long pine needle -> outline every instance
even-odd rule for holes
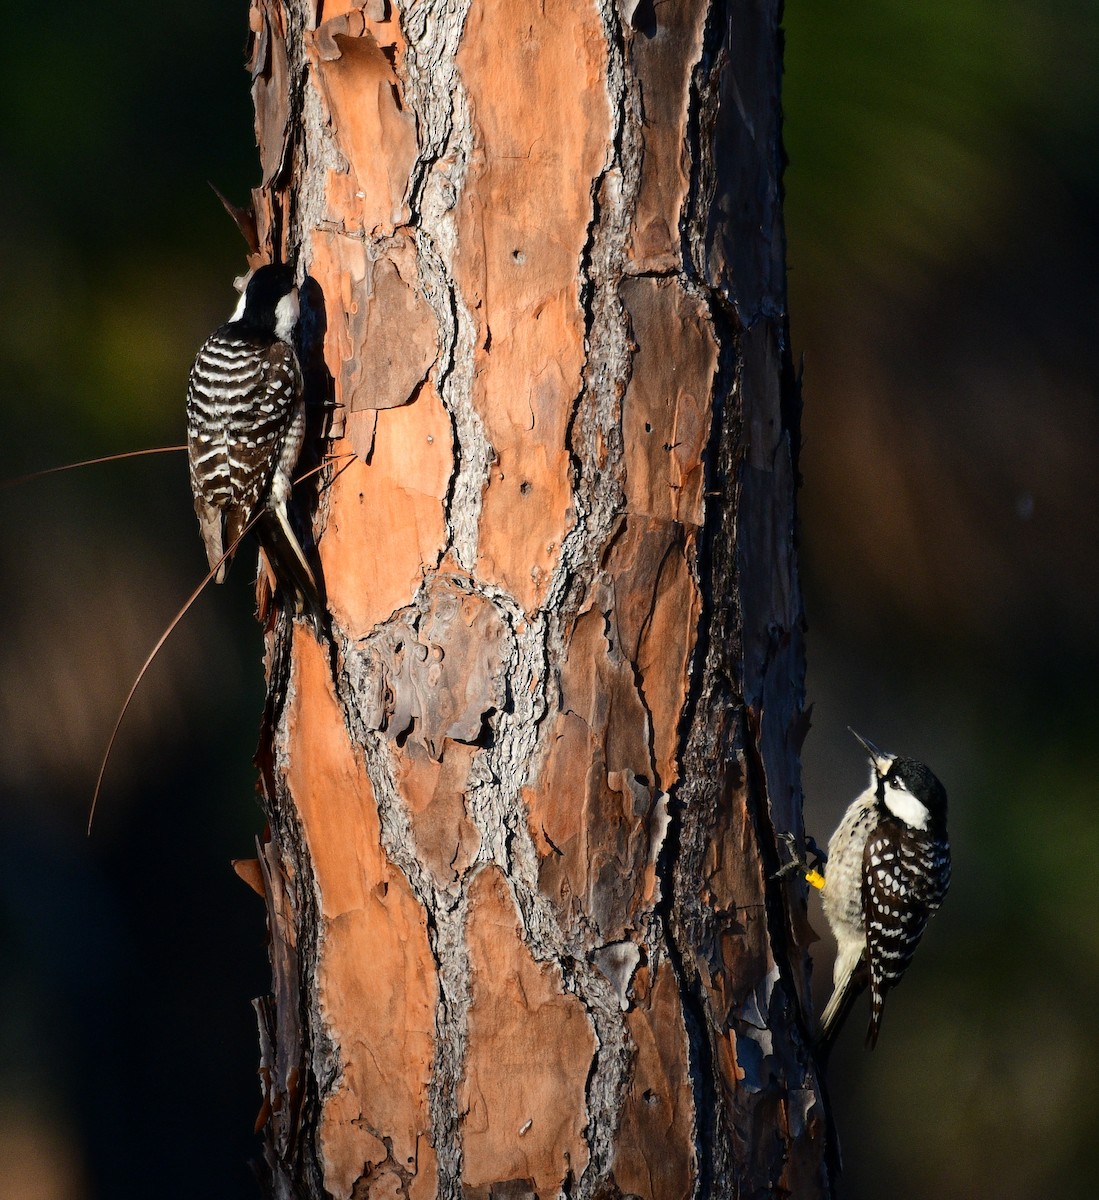
[[[0,490],[6,490],[48,476],[76,469],[130,458],[186,451],[187,445],[172,446],[142,449],[118,453],[42,469],[9,479],[0,482]]]
[[[121,707],[113,727],[101,761],[89,810],[86,832],[90,836],[97,806],[109,761],[122,724],[129,707],[144,677],[163,646],[222,565],[225,560],[231,557],[262,514],[262,508],[249,521],[236,539],[226,550],[193,591],[164,630],[149,653],[134,680]],[[355,457],[354,453],[327,457],[317,466],[295,479],[295,485],[320,472],[334,462]],[[164,452],[168,449],[187,449],[174,447],[156,451],[138,451],[113,457],[128,457],[140,454]],[[84,464],[71,464],[76,467],[109,459],[89,460]],[[46,474],[69,467],[53,468],[39,474]]]

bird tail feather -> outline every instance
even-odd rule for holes
[[[865,966],[861,962],[855,964],[837,983],[821,1017],[821,1028],[818,1045],[824,1051],[830,1050],[835,1037],[846,1019],[852,1006],[865,987],[867,982]]]
[[[309,618],[318,637],[323,634],[326,609],[320,585],[288,520],[285,512],[280,506],[262,513],[256,525],[257,534],[279,586],[288,593],[296,612]]]

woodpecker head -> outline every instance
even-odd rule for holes
[[[253,331],[271,334],[283,341],[289,341],[299,314],[298,293],[293,281],[292,268],[286,264],[269,264],[257,268],[247,279],[240,300],[230,321]]]
[[[853,734],[867,752],[872,766],[871,785],[879,802],[895,817],[913,828],[945,827],[947,800],[946,789],[926,765],[916,760],[884,753],[852,729]]]

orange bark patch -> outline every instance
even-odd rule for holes
[[[524,790],[530,826],[542,855],[540,886],[565,912],[579,904],[586,918],[595,922],[604,941],[620,940],[636,922],[640,907],[654,897],[654,858],[664,831],[661,821],[654,820],[656,799],[648,740],[648,717],[638,692],[633,666],[625,657],[612,606],[609,614],[601,608],[588,609],[576,622],[561,673],[562,709],[552,731],[536,782]],[[579,793],[576,763],[589,764]]]
[[[642,692],[650,712],[660,786],[668,791],[678,779],[679,724],[686,699],[689,661],[694,645],[701,609],[701,598],[686,557],[687,546],[666,557],[656,583],[656,596],[651,619],[644,628],[639,645],[637,664],[641,677]]]
[[[582,832],[584,819],[584,805],[578,802],[574,773],[576,764],[590,762],[594,751],[594,739],[586,723],[573,713],[558,713],[551,730],[544,740],[544,759],[537,774],[536,783],[524,788],[523,797],[528,810],[530,827],[540,854],[568,860],[559,863],[552,879],[542,878],[542,889],[562,904],[566,904],[570,896],[585,891],[573,885],[569,868],[574,865],[573,857],[583,851],[576,843]]]
[[[706,311],[673,280],[630,279],[622,285],[622,298],[628,310],[638,348],[623,405],[623,434],[627,465],[626,494],[628,511],[692,526],[701,526],[704,474],[701,459],[710,431],[712,382],[716,368],[716,346]]]
[[[432,386],[424,386],[415,404],[380,412],[370,464],[353,460],[332,485],[328,526],[320,545],[326,580],[330,580],[329,607],[350,636],[361,636],[409,602],[425,571],[437,564],[445,546],[444,500],[453,464],[450,421]],[[392,529],[403,529],[406,535],[395,540]],[[336,455],[346,448],[341,442],[331,450]]]
[[[477,146],[457,213],[459,250],[454,275],[477,325],[474,398],[497,458],[482,499],[480,530],[481,570],[531,610],[541,601],[571,519],[565,432],[571,407],[581,387],[584,323],[577,290],[577,270],[592,215],[591,183],[602,165],[611,128],[605,90],[605,43],[595,8],[534,0],[473,0],[457,62],[467,89]]]
[[[313,258],[309,271],[324,290],[327,326],[324,342],[325,364],[336,382],[336,397],[343,406],[342,419],[370,409],[394,408],[413,399],[434,363],[438,351],[435,316],[419,289],[416,277],[416,259],[411,237],[394,235],[381,258],[368,254],[364,242],[321,231],[313,236]],[[373,428],[371,415],[371,438],[354,446],[362,459],[370,456]]]
[[[694,555],[694,533],[677,524],[631,516],[625,521],[607,557],[605,570],[612,582],[618,628],[623,651],[640,675],[640,689],[650,716],[658,785],[668,791],[678,778],[677,754],[680,722],[688,685],[688,668],[700,615],[701,599],[689,564]]]
[[[418,148],[414,116],[401,105],[397,73],[405,45],[394,13],[388,21],[372,21],[358,6],[331,13],[326,5],[326,19],[318,29],[305,35],[311,79],[320,95],[343,166],[328,172],[325,182],[327,221],[313,231],[310,269],[326,296],[325,356],[356,452],[368,458],[374,431],[374,416],[356,420],[356,413],[406,404],[424,381],[438,353],[435,315],[419,289],[415,250],[410,236],[397,231],[409,224],[408,187]]]
[[[615,609],[607,613],[600,608],[590,608],[578,617],[569,640],[566,660],[561,670],[562,710],[579,716],[593,733],[602,750],[601,757],[608,772],[630,771],[638,778],[651,781],[648,718],[639,697],[631,664],[623,653]]]
[[[391,865],[382,848],[375,799],[361,759],[349,741],[321,647],[309,636],[296,638],[289,728],[292,750],[287,780],[294,794],[319,890],[320,935],[315,977],[316,995],[323,1025],[340,1051],[339,1076],[322,1097],[319,1139],[326,1189],[337,1197],[349,1197],[358,1178],[379,1169],[389,1156],[408,1171],[433,1171],[433,1156],[424,1153],[430,1125],[428,1099],[437,988],[434,961],[427,939],[425,915],[402,873]]]
[[[448,740],[444,742],[441,761],[436,761],[420,743],[410,739],[397,757],[397,781],[408,810],[418,858],[433,874],[440,887],[447,887],[468,869],[480,845],[480,836],[475,826],[468,818],[464,795],[471,763],[477,748]]]
[[[577,912],[596,926],[601,941],[618,941],[636,926],[643,910],[655,899],[655,857],[666,829],[656,809],[661,802],[647,786],[627,772],[607,772],[600,761],[587,772],[582,803],[577,805],[576,782],[569,770],[575,771],[576,758],[566,757],[570,737],[585,737],[577,720],[560,717],[553,733],[563,732],[565,736],[556,738],[538,787],[525,789],[534,835],[542,857],[539,869],[539,889],[575,922]],[[579,810],[573,816],[567,809],[570,803]]]
[[[635,981],[635,1004],[625,1019],[637,1051],[631,1084],[623,1107],[617,1154],[612,1168],[620,1191],[654,1200],[678,1200],[692,1194],[694,1178],[693,1141],[694,1109],[683,1014],[673,973],[666,964],[658,970],[651,990],[644,997],[647,969],[643,968]]]
[[[356,226],[347,232],[388,233],[408,222],[407,192],[410,173],[417,151],[415,118],[401,105],[396,68],[405,46],[395,11],[387,22],[371,22],[357,9],[329,17],[317,30],[304,35],[311,76],[324,102],[329,122],[348,172],[331,173],[328,182],[334,193],[331,206],[334,220],[346,221],[348,213],[356,214]]]
[[[586,1122],[585,1083],[596,1047],[593,1033],[580,1001],[562,991],[559,968],[535,961],[523,941],[513,902],[498,868],[487,868],[470,886],[470,913],[467,933],[472,979],[472,995],[465,1074],[459,1090],[464,1185],[476,1189],[499,1181],[525,1179],[538,1195],[555,1195],[570,1171],[579,1177],[589,1158],[582,1135]]]
[[[541,856],[540,885],[564,912],[579,906],[587,917],[596,921],[603,939],[619,939],[635,926],[640,908],[655,900],[655,860],[666,829],[656,805],[654,792],[668,789],[676,782],[679,727],[688,687],[688,666],[696,635],[701,602],[690,565],[695,536],[677,523],[629,516],[618,531],[584,613],[576,622],[561,673],[562,709],[544,743],[544,755],[534,782],[523,791],[532,833]],[[579,796],[575,763],[590,763]]]

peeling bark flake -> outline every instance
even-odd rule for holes
[[[498,1180],[525,1178],[536,1195],[556,1195],[572,1172],[581,1172],[586,1164],[584,1085],[595,1049],[593,1033],[578,999],[564,993],[558,969],[534,962],[524,942],[512,902],[500,873],[490,868],[472,883],[468,936],[471,958],[472,991],[469,1042],[459,1100],[462,1113],[463,1183],[479,1188]],[[526,1133],[520,1138],[518,1130],[529,1122]]]

